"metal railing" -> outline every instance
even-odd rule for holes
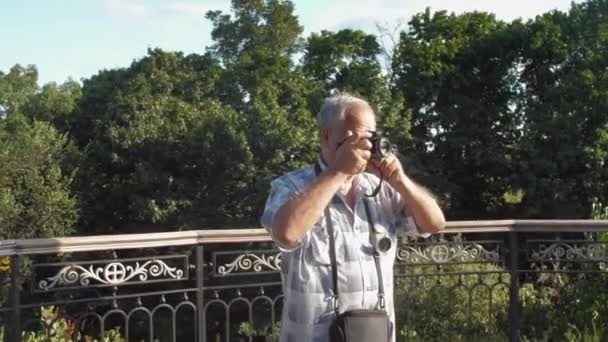
[[[0,267],[0,279],[2,283],[0,315],[4,339],[11,342],[53,336],[76,341],[269,341],[276,338],[283,301],[280,278],[280,253],[275,249],[269,236],[261,229],[207,230],[165,233],[0,241]],[[430,340],[434,339],[465,340],[476,338],[517,341],[523,336],[527,338],[560,333],[560,326],[564,308],[577,306],[567,301],[586,300],[589,293],[576,293],[589,285],[588,292],[608,286],[605,264],[608,260],[608,243],[603,237],[608,230],[608,221],[571,220],[567,221],[488,221],[449,222],[447,231],[426,240],[401,240],[397,254],[394,271],[394,292],[398,340]],[[580,332],[608,320],[608,298],[600,297],[587,325],[574,322],[569,331]],[[581,306],[573,315],[586,318],[585,306]],[[608,296],[607,290],[597,295]],[[548,323],[548,315],[555,319]]]

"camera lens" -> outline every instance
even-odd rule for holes
[[[381,156],[384,157],[388,156],[391,152],[391,144],[389,140],[385,138],[381,138],[379,142],[379,147],[378,149]]]

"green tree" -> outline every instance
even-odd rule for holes
[[[17,64],[10,69],[6,74],[0,71],[0,118],[6,118],[12,114],[21,112],[21,108],[28,100],[28,99],[38,91],[37,79],[38,75],[37,69],[32,65],[30,65],[25,68]]]
[[[42,227],[26,236],[48,236],[71,232],[78,205],[84,232],[133,231],[129,228],[166,230],[208,226],[256,225],[271,181],[279,175],[314,162],[319,152],[315,115],[324,97],[343,90],[367,98],[378,115],[379,125],[397,145],[408,173],[438,193],[450,219],[584,217],[593,198],[606,202],[608,171],[605,164],[608,148],[608,53],[607,0],[590,0],[573,5],[568,13],[553,11],[528,21],[501,22],[489,13],[450,14],[428,10],[413,17],[391,53],[383,50],[375,35],[359,30],[322,31],[305,38],[291,0],[233,0],[230,12],[212,11],[205,16],[211,22],[213,43],[203,55],[152,50],[126,68],[102,71],[82,83],[71,81],[38,86],[36,67],[16,65],[6,73],[0,71],[1,174],[2,204],[0,219],[16,235],[19,220]],[[380,55],[392,55],[391,68],[381,68]],[[48,226],[27,216],[40,209]]]
[[[441,11],[432,13],[428,8],[426,12],[415,15],[411,21],[409,31],[402,32],[393,56],[394,92],[402,92],[404,101],[403,108],[411,110],[412,134],[415,140],[416,153],[422,166],[424,183],[431,184],[442,197],[450,219],[478,219],[489,217],[507,216],[508,205],[503,196],[510,191],[513,171],[512,161],[519,135],[518,128],[520,121],[513,101],[518,92],[516,66],[520,42],[519,21],[509,25],[495,19],[494,15],[476,12],[457,15]]]
[[[239,122],[240,116],[233,110],[220,104],[214,97],[218,66],[209,55],[184,55],[180,53],[169,53],[157,49],[149,51],[148,55],[125,69],[105,71],[84,82],[79,111],[71,124],[72,132],[87,153],[78,180],[78,186],[81,197],[84,217],[83,223],[87,228],[105,232],[117,229],[121,232],[134,231],[133,228],[149,230],[154,229],[164,230],[212,225],[229,225],[250,212],[247,199],[249,195],[251,154]]]
[[[58,129],[63,132],[70,130],[68,124],[73,114],[77,108],[78,102],[81,95],[81,87],[79,83],[73,80],[69,80],[64,83],[59,85],[55,83],[48,83],[44,85],[35,93],[28,97],[27,101],[23,105],[21,109],[22,113],[33,120],[45,121],[51,123]]]
[[[66,236],[72,233],[78,217],[77,199],[73,196],[70,190],[73,175],[62,170],[66,158],[72,158],[79,153],[65,135],[61,134],[48,123],[36,121],[30,124],[24,116],[13,115],[9,118],[0,120],[0,238],[37,238]]]
[[[263,207],[270,181],[281,174],[314,161],[318,155],[317,129],[314,123],[314,116],[309,104],[314,101],[315,89],[299,70],[294,66],[293,57],[301,48],[301,27],[294,13],[294,6],[291,1],[273,0],[234,1],[232,3],[232,15],[217,11],[206,14],[213,25],[212,37],[215,42],[209,49],[224,68],[219,82],[221,102],[240,111],[242,128],[246,133],[253,158],[255,199],[249,223],[256,223]]]
[[[334,90],[356,93],[368,99],[371,103],[375,104],[381,101],[388,91],[385,77],[383,77],[381,68],[377,57],[381,50],[375,36],[359,30],[346,29],[336,32],[323,31],[319,34],[314,33],[306,40],[305,51],[302,61],[302,68],[304,73],[323,86],[323,96],[330,95]]]
[[[66,236],[72,233],[78,217],[78,202],[71,190],[73,176],[77,169],[80,156],[79,152],[66,135],[60,132],[49,122],[54,115],[63,115],[74,110],[74,97],[78,96],[76,90],[69,99],[65,96],[68,86],[60,89],[51,83],[40,90],[37,80],[38,74],[34,66],[22,67],[16,64],[6,74],[0,71],[0,238],[32,238]],[[70,89],[77,89],[77,86],[72,84]]]
[[[523,54],[524,67],[520,81],[525,87],[521,106],[524,111],[523,137],[521,147],[519,180],[525,192],[520,208],[525,216],[548,218],[584,218],[594,198],[606,199],[608,174],[604,165],[608,149],[608,72],[608,59],[605,46],[608,41],[608,25],[604,17],[608,14],[608,2],[592,0],[579,4],[573,4],[569,13],[555,11],[539,16],[528,24],[529,30]]]

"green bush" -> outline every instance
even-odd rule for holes
[[[275,322],[271,324],[267,324],[261,327],[254,327],[251,323],[245,322],[240,325],[238,333],[241,335],[249,337],[263,337],[265,342],[278,342],[280,338],[280,322]]]
[[[466,273],[462,275],[444,275],[440,277],[428,276],[396,280],[395,287],[395,310],[398,338],[410,341],[425,341],[444,340],[457,341],[474,339],[496,340],[506,340],[507,336],[501,328],[501,323],[508,314],[508,277],[497,273],[490,273],[476,276],[475,272],[492,272],[501,271],[498,267],[490,265],[467,264],[465,265],[446,265],[441,268],[441,273],[457,272]],[[425,274],[437,271],[437,266],[416,266],[416,274]]]
[[[410,341],[468,341],[472,340],[491,341],[507,341],[510,333],[511,323],[508,318],[509,308],[509,286],[510,278],[508,273],[481,275],[473,273],[492,272],[506,272],[501,267],[477,264],[430,266],[412,266],[417,274],[437,273],[440,267],[441,276],[422,276],[396,280],[395,305],[398,339]],[[577,273],[535,273],[536,278],[528,282],[520,280],[520,338],[524,341],[608,341],[608,326],[606,322],[608,315],[608,293],[605,267],[600,263],[577,265]],[[464,275],[450,275],[456,272],[464,273]]]
[[[79,341],[83,338],[78,331],[75,322],[67,319],[63,317],[58,307],[54,306],[47,306],[40,309],[42,327],[41,331],[22,331],[22,342],[63,342],[76,340]],[[101,340],[96,338],[90,340],[94,342],[123,342],[127,340],[120,334],[120,328],[118,327],[105,331]],[[6,334],[3,328],[0,326],[0,341],[4,341]]]
[[[521,321],[521,335],[528,340],[562,340],[568,335],[568,341],[592,341],[602,336],[601,340],[608,338],[608,330],[606,325],[608,292],[602,284],[606,284],[606,278],[604,274],[587,275],[582,273],[573,275],[557,274],[544,274],[533,284],[523,284],[520,289],[520,296],[522,304]]]

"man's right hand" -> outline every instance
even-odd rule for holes
[[[373,135],[367,131],[359,131],[354,133],[349,130],[347,134],[347,137],[338,148],[336,152],[336,157],[333,164],[328,167],[335,171],[350,176],[354,175],[364,170],[371,156],[371,151],[372,145],[370,139]]]
[[[275,239],[279,245],[285,248],[295,248],[322,215],[326,207],[337,191],[343,186],[344,182],[364,169],[371,156],[371,144],[370,139],[372,134],[366,131],[353,133],[349,131],[346,138],[337,150],[333,161],[328,167],[329,173],[324,172],[312,182],[307,189],[289,200],[276,212],[272,228]]]

